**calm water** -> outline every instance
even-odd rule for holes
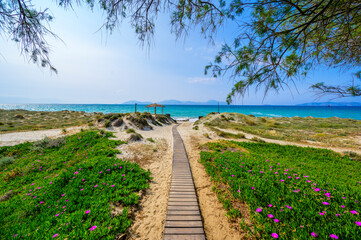
[[[326,118],[330,117],[349,118],[361,120],[361,107],[321,107],[299,106],[261,106],[240,105],[236,106],[220,106],[220,112],[235,112],[245,114],[252,114],[256,116],[281,117],[295,117],[293,116],[305,117],[309,116]],[[0,109],[23,109],[37,111],[54,111],[67,110],[91,112],[116,113],[134,112],[134,105],[99,104],[0,104]],[[164,109],[164,113],[171,114],[172,117],[177,119],[190,118],[198,118],[198,116],[205,116],[211,112],[218,112],[217,106],[189,105],[167,105]],[[145,105],[138,105],[136,109],[140,112],[145,112],[146,110]],[[161,113],[161,109],[157,109],[157,113]],[[152,108],[150,112],[154,113],[154,108]]]

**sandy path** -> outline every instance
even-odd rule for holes
[[[142,167],[151,171],[153,179],[150,183],[150,188],[147,189],[140,202],[138,211],[135,212],[134,221],[131,227],[130,227],[128,239],[157,240],[162,239],[166,215],[170,182],[171,176],[173,149],[172,125],[169,126],[156,127],[151,131],[144,131],[136,130],[143,136],[143,140],[144,141],[121,145],[119,149],[123,152],[118,157],[136,162],[142,166]],[[129,135],[123,132],[119,132],[114,135],[119,139],[125,140]],[[144,139],[152,137],[151,138],[155,140],[155,144]]]
[[[208,240],[232,240],[247,239],[245,233],[238,230],[229,221],[226,216],[226,212],[221,204],[218,200],[216,194],[211,189],[212,183],[202,164],[199,162],[200,156],[199,143],[205,142],[210,140],[202,135],[208,130],[202,129],[196,131],[192,129],[194,123],[183,123],[177,128],[183,140],[191,166],[192,172],[200,206],[201,212],[204,222],[204,229]],[[209,131],[209,135],[213,135]]]
[[[54,138],[60,137],[66,135],[73,134],[80,131],[81,127],[82,128],[86,129],[88,127],[82,126],[77,126],[79,127],[74,127],[66,128],[67,132],[68,133],[64,134],[63,133],[62,129],[36,130],[38,131],[15,132],[11,133],[0,134],[0,146],[12,146],[29,141],[30,142],[38,141],[44,139],[45,137]]]

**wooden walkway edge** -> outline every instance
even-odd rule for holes
[[[197,199],[192,175],[189,162],[182,139],[177,129],[177,125],[172,127],[173,137],[173,146],[174,150],[173,157],[173,163],[172,176],[168,204],[165,228],[163,236],[164,240],[206,240],[198,202]]]

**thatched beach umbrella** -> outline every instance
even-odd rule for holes
[[[155,103],[151,104],[146,106],[146,107],[148,110],[149,112],[149,108],[154,107],[155,113],[156,115],[156,109],[157,107],[161,107],[162,109],[162,113],[163,115],[163,110],[165,106]]]

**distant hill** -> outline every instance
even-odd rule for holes
[[[214,100],[210,100],[206,102],[185,101],[174,100],[165,100],[157,102],[158,104],[167,105],[218,105],[218,101]],[[142,105],[144,104],[145,105],[153,103],[151,102],[144,102],[133,100],[132,100],[122,103],[123,104],[134,104],[136,103]],[[219,102],[220,105],[227,105],[226,102]]]
[[[136,103],[142,105],[147,105],[153,103],[151,102],[143,101],[145,102],[135,100],[131,100],[123,103],[121,104],[135,104]]]
[[[312,102],[314,103],[308,103],[298,104],[295,106],[361,106],[361,103],[359,102]]]

